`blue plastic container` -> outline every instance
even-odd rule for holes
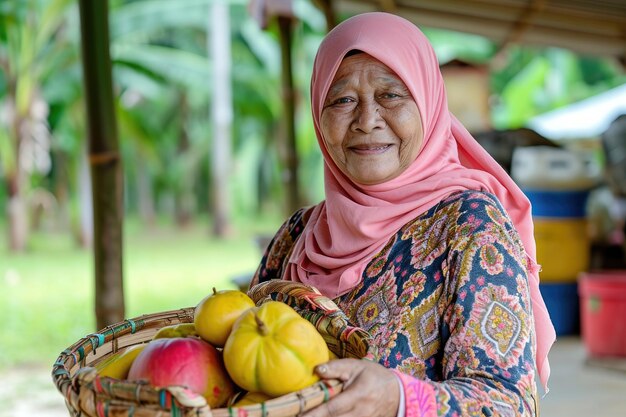
[[[563,190],[547,190],[525,189],[523,191],[530,201],[532,206],[532,216],[537,217],[566,218],[582,218],[586,217],[586,205],[589,194],[588,190],[575,190],[569,191]]]
[[[580,307],[578,292],[578,283],[547,283],[545,284],[540,284],[540,291],[544,300],[557,335],[572,335],[580,333]]]

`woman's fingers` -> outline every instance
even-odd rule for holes
[[[357,416],[357,413],[352,413],[351,404],[351,399],[343,393],[339,395],[324,403],[316,407],[303,415],[303,417],[340,417]],[[367,413],[359,415],[362,417],[369,415]]]
[[[360,361],[355,359],[339,359],[337,360],[333,360],[317,366],[314,370],[319,377],[323,379],[338,379],[344,382],[348,381],[351,375],[360,368]]]
[[[365,416],[378,417],[395,416],[397,412],[399,399],[399,385],[395,375],[389,370],[376,363],[352,359],[342,359],[330,361],[317,367],[314,371],[323,379],[340,379],[344,384],[343,391],[325,403],[306,413],[304,417],[361,417]],[[379,394],[385,392],[384,397]]]

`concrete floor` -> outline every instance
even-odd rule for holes
[[[541,417],[626,417],[626,370],[619,371],[587,365],[584,346],[578,337],[562,337],[557,341],[550,355],[552,373],[550,383],[550,392],[540,401],[541,409]],[[0,371],[0,417],[69,417],[62,397],[52,383],[49,369],[44,367],[20,367],[22,368]]]
[[[549,384],[550,392],[540,401],[541,417],[626,417],[626,369],[622,363],[621,370],[615,367],[607,368],[587,364],[586,353],[579,337],[561,337],[556,342],[549,356],[552,370]]]

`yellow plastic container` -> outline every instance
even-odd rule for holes
[[[537,249],[537,261],[541,266],[540,278],[542,282],[576,282],[579,273],[588,270],[590,262],[590,241],[586,218],[534,218],[535,237]]]

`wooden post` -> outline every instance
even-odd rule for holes
[[[113,99],[111,64],[109,52],[108,0],[79,0],[82,60],[86,103],[89,159],[91,170],[93,195],[94,227],[95,287],[95,309],[97,329],[123,320],[125,315],[123,289],[122,258],[123,193],[122,168],[119,152],[118,137]]]
[[[283,179],[286,183],[287,195],[287,211],[289,215],[300,208],[301,204],[298,177],[298,166],[299,162],[297,153],[296,142],[295,117],[295,98],[293,78],[292,57],[291,51],[292,39],[292,26],[293,18],[285,16],[278,16],[278,21],[280,37],[281,57],[281,62],[282,66],[281,77],[282,91],[284,103],[285,139],[285,159],[286,171]]]
[[[336,14],[333,7],[332,0],[315,0],[314,3],[324,13],[327,26],[327,31],[329,32],[336,26],[337,22]]]

